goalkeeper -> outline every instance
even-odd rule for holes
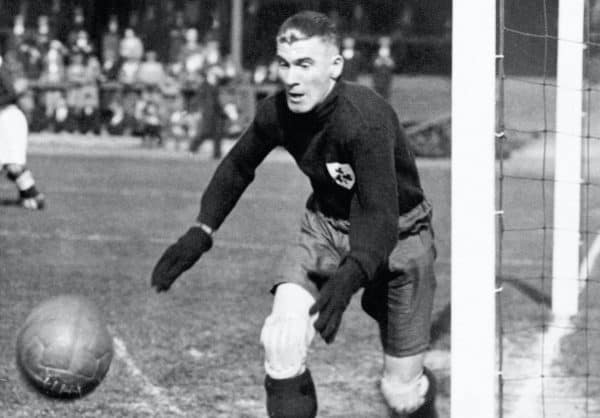
[[[431,207],[424,196],[414,158],[394,110],[379,96],[368,88],[340,80],[343,64],[336,28],[326,16],[317,12],[305,11],[288,18],[281,26],[276,37],[278,74],[284,89],[260,103],[254,120],[219,166],[203,194],[197,222],[161,256],[152,273],[152,285],[158,291],[165,291],[212,246],[213,236],[254,178],[255,170],[274,147],[282,146],[292,155],[301,171],[309,178],[312,188],[301,223],[298,242],[289,251],[275,280],[273,307],[262,328],[261,339],[265,352],[267,411],[270,417],[315,417],[317,409],[315,386],[306,363],[307,350],[316,332],[328,343],[333,343],[345,310],[353,295],[362,288],[362,307],[379,324],[384,360],[380,389],[392,412],[407,417],[435,417],[435,378],[424,366],[424,355],[429,345],[430,321],[436,283],[433,266],[435,253],[431,223]]]

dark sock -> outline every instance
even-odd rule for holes
[[[15,183],[19,192],[20,198],[25,199],[35,197],[40,193],[36,188],[32,173],[24,166],[19,172],[12,171],[8,171],[6,175],[9,180]],[[24,190],[23,187],[27,187]]]
[[[419,409],[412,413],[408,415],[408,418],[438,418],[437,412],[435,408],[435,400],[437,392],[437,386],[436,379],[432,372],[428,369],[424,367],[424,373],[427,378],[429,382],[429,387],[425,397],[425,401],[423,405]]]
[[[274,379],[267,375],[265,379],[265,387],[267,394],[267,410],[269,418],[313,418],[316,416],[317,408],[316,389],[308,368],[304,373],[298,376],[286,379]]]
[[[39,193],[35,186],[33,186],[29,188],[28,189],[19,191],[19,194],[22,199],[32,198],[37,196]]]

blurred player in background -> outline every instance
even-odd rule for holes
[[[384,357],[381,391],[392,413],[411,418],[438,417],[435,408],[435,380],[431,372],[424,368],[424,355],[429,345],[431,313],[436,282],[433,267],[435,251],[431,226],[431,207],[424,195],[413,156],[394,110],[377,94],[365,87],[340,80],[343,64],[336,28],[325,15],[309,11],[293,15],[282,24],[277,35],[278,72],[284,89],[260,103],[254,120],[219,166],[203,195],[197,223],[165,251],[152,272],[152,285],[159,291],[167,291],[178,276],[193,265],[213,244],[213,234],[220,226],[254,178],[255,170],[271,150],[281,145],[293,156],[300,169],[309,177],[312,189],[301,224],[298,241],[285,258],[272,289],[274,296],[272,311],[262,327],[261,338],[265,351],[267,410],[270,417],[315,417],[317,409],[316,391],[307,363],[307,351],[316,330],[328,344],[333,342],[345,311],[353,295],[362,288],[362,306],[379,324]]]
[[[384,98],[389,101],[391,95],[393,79],[393,72],[396,65],[391,53],[391,38],[387,36],[382,36],[379,40],[379,47],[373,63],[373,89],[377,92]]]
[[[25,115],[16,105],[18,96],[12,76],[3,65],[0,56],[0,169],[6,173],[8,179],[14,182],[19,192],[19,202],[25,208],[33,210],[40,210],[44,208],[45,204],[44,196],[37,190],[31,170],[26,167],[26,155],[28,139],[28,125]]]

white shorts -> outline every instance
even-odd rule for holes
[[[26,161],[26,156],[28,136],[28,126],[26,118],[23,112],[15,105],[9,105],[0,109],[0,170],[2,165],[9,164],[25,165]]]

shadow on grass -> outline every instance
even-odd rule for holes
[[[526,283],[517,277],[503,277],[502,282],[509,284],[516,289],[536,303],[547,307],[551,307],[551,297],[548,295],[542,292],[537,288]]]
[[[14,199],[16,198],[11,199],[5,198],[0,198],[0,206],[16,207],[20,207],[21,205],[19,199]]]

